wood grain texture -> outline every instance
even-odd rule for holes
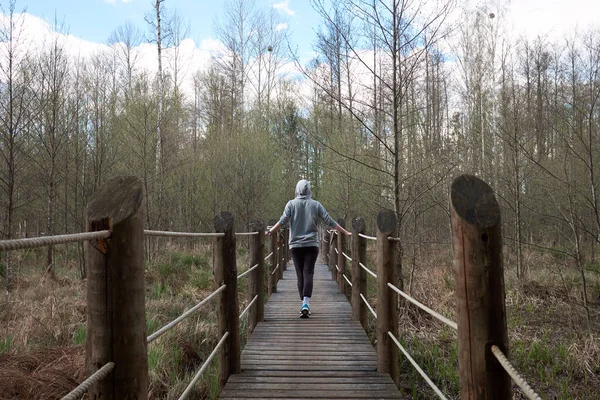
[[[250,336],[241,356],[242,372],[231,376],[219,397],[225,399],[273,399],[278,398],[295,399],[395,399],[404,398],[389,375],[377,372],[377,354],[360,323],[352,319],[351,306],[343,294],[338,293],[338,284],[333,280],[326,264],[316,264],[313,295],[311,299],[311,318],[299,319],[300,302],[297,298],[296,278],[294,269],[290,268],[284,273],[284,277],[278,284],[277,292],[273,293],[265,307],[264,322],[260,322]]]
[[[453,238],[457,309],[459,362],[461,398],[470,399],[506,400],[512,398],[510,377],[492,355],[490,349],[492,344],[498,345],[507,356],[509,351],[506,320],[504,276],[502,256],[502,240],[500,208],[491,187],[478,178],[468,175],[462,175],[454,180],[451,189],[451,214]]]

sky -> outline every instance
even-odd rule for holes
[[[153,12],[154,0],[17,0],[17,11],[22,11],[24,7],[28,13],[50,22],[54,20],[55,16],[64,23],[65,30],[72,35],[96,43],[105,43],[112,32],[119,26],[129,21],[143,29],[145,33],[149,33],[147,24],[144,19],[145,15]],[[288,28],[293,34],[300,52],[306,56],[311,52],[311,41],[306,39],[314,37],[313,27],[318,27],[318,16],[312,9],[309,0],[254,0],[259,8],[273,8],[286,20]],[[168,8],[175,8],[189,23],[191,27],[190,38],[199,44],[204,40],[215,40],[214,28],[216,19],[223,17],[223,10],[226,0],[166,0],[162,5]],[[6,3],[6,0],[0,0],[0,3]]]
[[[150,36],[150,29],[143,17],[152,13],[155,0],[16,0],[16,13],[25,9],[28,15],[25,29],[32,32],[34,42],[43,42],[51,31],[55,17],[63,27],[61,35],[66,34],[69,50],[77,55],[92,54],[105,46],[111,32],[124,23],[131,22]],[[515,36],[525,36],[532,38],[543,36],[553,41],[569,35],[576,28],[582,30],[593,24],[600,25],[597,18],[600,13],[600,0],[482,0],[456,0],[460,3],[465,1],[475,5],[487,4],[485,12],[501,13],[493,4],[509,4],[504,21],[495,18],[498,23],[502,22],[506,30]],[[215,22],[222,17],[227,0],[165,0],[162,6],[177,10],[190,25],[190,39],[183,44],[189,57],[187,79],[191,79],[192,73],[207,65],[211,52],[220,46],[215,34]],[[312,45],[320,23],[319,15],[312,9],[309,0],[253,0],[259,9],[272,9],[287,22],[283,25],[288,31],[292,47],[297,49],[297,53],[305,63],[313,56]],[[146,42],[140,48],[144,66],[150,70],[157,70],[156,47]],[[432,8],[437,3],[433,0],[420,0]],[[0,0],[0,4],[6,9],[9,0]]]

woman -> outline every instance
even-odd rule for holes
[[[289,245],[297,276],[299,297],[302,301],[300,312],[302,318],[308,318],[310,311],[309,300],[312,294],[314,269],[318,254],[318,244],[317,223],[319,219],[329,226],[347,235],[352,235],[332,219],[324,208],[321,203],[311,198],[312,194],[309,181],[303,179],[296,184],[295,199],[288,202],[279,221],[266,232],[267,237],[279,230],[281,226],[290,222],[290,234]]]

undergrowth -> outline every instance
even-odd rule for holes
[[[580,274],[568,261],[543,252],[526,252],[524,256],[528,272],[527,280],[517,279],[508,257],[505,264],[506,305],[509,340],[509,357],[517,369],[544,399],[576,399],[595,398],[600,388],[600,327],[598,319],[600,308],[600,263],[588,265],[588,293],[592,320],[589,328],[581,302]],[[20,398],[59,398],[85,378],[83,348],[86,338],[85,315],[85,282],[79,279],[75,256],[65,252],[57,264],[56,279],[48,278],[41,268],[44,252],[28,251],[16,255],[17,269],[15,289],[10,297],[3,297],[0,312],[0,382],[14,382],[20,385],[40,385],[38,394]],[[207,244],[193,249],[167,244],[146,266],[146,328],[149,335],[206,297],[215,287],[212,271],[212,247]],[[150,399],[177,399],[219,340],[214,302],[210,302],[206,307],[148,346]],[[448,398],[457,399],[459,391],[457,333],[402,299],[399,303],[399,341]],[[405,260],[403,268],[404,289],[417,299],[451,319],[455,319],[455,291],[451,248],[437,248],[421,252],[414,265]],[[400,386],[407,396],[416,399],[432,399],[435,394],[403,355],[399,352]],[[215,359],[195,387],[191,397],[212,399],[218,397],[217,363]],[[247,277],[238,283],[240,311],[247,305]],[[241,245],[238,251],[238,269],[241,274],[248,266],[246,250]],[[367,297],[376,309],[375,281],[369,275]],[[20,367],[38,365],[36,374],[14,374]],[[375,343],[375,319],[369,314],[368,336]],[[246,340],[246,319],[240,322],[242,347]],[[368,252],[367,266],[375,270],[375,253]],[[518,388],[513,387],[514,399],[524,398]],[[3,385],[0,393],[10,393]],[[48,386],[48,378],[56,383]]]
[[[0,398],[41,399],[61,398],[85,378],[83,365],[86,336],[85,310],[86,304],[85,281],[80,279],[76,256],[57,258],[55,280],[46,275],[42,269],[44,252],[27,251],[17,255],[20,261],[14,289],[10,296],[3,296],[0,311],[0,357],[8,357],[0,367]],[[166,243],[146,266],[146,332],[151,334],[195,305],[216,289],[212,271],[212,245],[201,245],[191,248]],[[181,395],[219,340],[215,302],[211,301],[192,316],[153,342],[148,345],[149,383],[149,399],[176,399]],[[191,393],[191,398],[215,399],[218,395],[217,365],[218,360],[214,359]],[[26,368],[14,368],[24,364],[18,360],[33,356],[42,363],[56,364],[58,368],[42,367],[45,376],[57,382],[49,386],[43,376],[33,374]],[[242,278],[238,285],[240,310],[247,305],[247,278]],[[73,362],[58,365],[52,357],[61,349],[66,349]],[[247,269],[246,249],[238,251],[238,269],[240,273]],[[245,318],[241,324],[243,344],[245,340]],[[9,382],[16,382],[12,388],[6,387]]]

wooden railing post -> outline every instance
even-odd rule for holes
[[[283,237],[284,233],[284,229],[282,229],[278,235],[277,233],[277,242],[278,254],[277,261],[278,259],[279,268],[277,274],[278,278],[277,281],[283,279],[284,265],[284,241]]]
[[[269,258],[268,263],[269,267],[268,272],[268,296],[270,297],[272,293],[277,292],[277,276],[273,272],[276,267],[278,254],[277,249],[277,235],[278,234],[274,233],[269,236],[267,253],[269,254],[273,253],[273,255]],[[276,224],[276,220],[269,220],[269,226],[272,226]]]
[[[217,307],[219,338],[229,331],[229,335],[219,355],[219,383],[222,388],[231,374],[237,374],[241,372],[240,351],[239,312],[237,292],[236,238],[234,231],[234,217],[228,212],[221,212],[214,217],[214,224],[215,232],[225,234],[221,237],[214,237],[214,274],[216,286],[227,285],[219,296],[217,302]]]
[[[333,230],[330,237],[329,256],[329,267],[331,274],[333,280],[337,280],[337,271],[336,267],[338,259],[336,254],[335,249],[337,249],[337,233]]]
[[[141,182],[135,177],[118,177],[112,179],[93,195],[87,206],[87,231],[111,230],[111,239],[97,240],[86,243],[86,256],[88,273],[87,286],[87,327],[86,350],[86,371],[89,376],[110,361],[115,362],[115,369],[104,379],[90,387],[88,397],[94,399],[146,399],[148,390],[148,369],[147,354],[144,275],[143,188]]]
[[[345,252],[345,235],[338,231],[337,240],[338,255],[337,262],[339,270],[337,271],[338,293],[345,293],[345,281],[343,275],[346,271],[346,260],[342,253]],[[341,227],[345,228],[345,220],[342,218],[338,219],[338,223]]]
[[[283,271],[287,271],[287,265],[289,261],[289,247],[288,240],[289,230],[287,227],[283,229],[282,237],[283,235],[282,246],[284,251],[283,252]]]
[[[368,328],[367,310],[366,306],[360,297],[361,292],[366,298],[367,290],[367,279],[366,272],[360,267],[359,262],[366,266],[366,250],[367,246],[366,239],[358,235],[364,234],[366,230],[365,221],[361,218],[354,218],[352,221],[352,295],[351,299],[352,305],[353,319],[359,321],[365,330]]]
[[[459,364],[461,399],[486,399],[503,400],[512,398],[510,378],[491,353],[491,345],[495,344],[508,356],[508,341],[506,321],[504,276],[502,258],[502,245],[500,208],[491,187],[478,178],[468,175],[462,175],[455,179],[451,187],[451,212],[454,254],[454,270],[456,286]]]
[[[248,292],[248,299],[249,303],[255,296],[258,296],[256,303],[248,312],[248,332],[252,333],[258,322],[264,321],[264,295],[265,291],[264,284],[264,240],[265,224],[260,219],[252,223],[250,227],[253,232],[258,232],[258,234],[249,237],[250,250],[249,263],[250,268],[258,264],[258,267],[249,275],[248,282],[249,291]]]
[[[323,239],[322,244],[323,242],[322,253],[325,264],[329,265],[329,251],[330,235],[329,230],[325,227],[323,230]]]
[[[396,231],[397,220],[395,213],[390,210],[382,210],[377,217],[377,328],[376,332],[378,361],[378,372],[389,372],[396,385],[399,381],[398,350],[395,344],[388,335],[389,330],[396,338],[398,334],[397,299],[397,294],[388,287],[388,283],[396,284],[396,272],[395,267],[396,255],[396,246],[387,238]]]

